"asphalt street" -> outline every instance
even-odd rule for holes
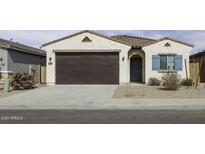
[[[0,110],[0,123],[3,124],[205,124],[205,110],[188,111],[188,110],[179,111],[175,110],[152,110],[154,111],[146,110]]]

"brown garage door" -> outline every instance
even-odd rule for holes
[[[119,82],[119,53],[117,52],[96,52],[94,53],[56,53],[56,84],[118,84]]]

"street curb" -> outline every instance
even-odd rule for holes
[[[101,106],[97,107],[93,105],[83,105],[79,106],[61,105],[62,106],[56,105],[49,105],[51,106],[45,105],[46,106],[42,105],[41,106],[35,105],[30,106],[16,105],[12,106],[6,105],[0,105],[0,110],[143,110],[141,111],[150,110],[162,110],[162,111],[166,110],[187,111],[196,111],[205,110],[205,106],[200,106],[194,105],[196,106],[190,105],[182,106],[178,105],[174,106],[142,106],[122,107],[121,105],[121,107],[114,105],[109,105]]]

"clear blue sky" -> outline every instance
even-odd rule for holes
[[[112,35],[116,35],[121,34],[137,36],[158,39],[166,36],[181,40],[192,44],[195,45],[193,52],[198,52],[205,49],[205,30],[154,30],[97,30],[95,31],[109,36]],[[14,41],[35,47],[39,47],[43,44],[49,41],[74,33],[80,31],[78,30],[0,30],[0,38],[8,39],[12,38]]]

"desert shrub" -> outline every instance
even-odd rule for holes
[[[184,86],[192,86],[193,84],[193,80],[191,79],[182,79],[181,81],[181,85]]]
[[[32,89],[35,88],[36,82],[36,81],[33,75],[31,75],[27,73],[17,73],[13,75],[11,82],[11,87],[13,87],[13,89],[18,90]]]
[[[157,78],[153,77],[149,79],[148,85],[153,86],[160,86],[161,82],[162,81]]]
[[[167,73],[163,74],[162,79],[162,87],[167,90],[178,90],[180,86],[180,78],[178,74],[176,73],[168,72],[170,73]]]

